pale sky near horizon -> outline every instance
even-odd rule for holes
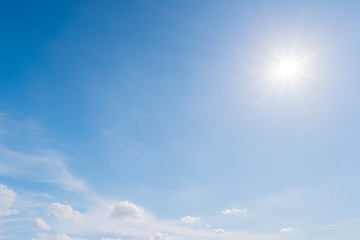
[[[6,1],[0,2],[0,62],[0,239],[29,240],[254,240],[352,240],[360,239],[360,195],[358,190],[360,182],[360,125],[360,46],[360,2],[335,0],[295,1],[236,0],[106,1]]]

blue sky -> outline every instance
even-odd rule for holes
[[[359,194],[357,190],[360,182],[359,169],[360,100],[359,67],[360,56],[359,1],[212,1],[135,1],[4,1],[0,3],[1,38],[0,43],[0,239],[65,240],[199,240],[203,239],[240,240],[354,240],[360,237]]]

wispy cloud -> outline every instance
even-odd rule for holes
[[[60,190],[71,191],[78,193],[84,193],[92,203],[82,207],[81,211],[75,209],[68,203],[53,202],[54,198],[46,193],[37,193],[20,190],[24,196],[33,196],[35,201],[40,197],[39,203],[31,213],[31,218],[23,220],[33,224],[33,228],[39,231],[51,230],[54,234],[38,233],[34,240],[79,240],[84,238],[76,238],[71,236],[80,236],[84,237],[96,235],[104,236],[108,235],[118,240],[124,236],[138,239],[161,240],[215,239],[232,240],[271,240],[275,237],[270,234],[255,234],[237,231],[221,231],[219,227],[216,231],[209,228],[195,227],[191,225],[200,221],[200,217],[185,216],[180,220],[159,219],[148,209],[126,200],[118,201],[106,199],[98,195],[79,178],[74,176],[68,169],[66,163],[70,158],[60,151],[40,145],[30,148],[19,148],[9,145],[4,145],[0,138],[0,158],[5,159],[0,162],[0,176],[5,176],[19,180],[28,180],[34,182],[44,182],[58,185]],[[8,189],[5,185],[1,185],[0,198],[0,215],[8,215],[18,212],[12,207],[16,197],[16,193]],[[224,214],[245,212],[245,209],[224,209]],[[23,125],[20,131],[26,131],[27,124]],[[43,220],[44,212],[49,216]],[[0,128],[7,132],[3,125]],[[49,203],[50,199],[53,203]],[[185,227],[184,223],[188,223]]]
[[[287,228],[282,228],[280,229],[280,233],[289,233],[294,232],[298,230],[298,228],[286,227]]]
[[[359,224],[360,222],[360,218],[356,218],[358,219],[353,219],[341,222],[326,225],[318,226],[317,226],[310,228],[310,230],[315,231],[322,230],[326,230],[328,229],[341,227],[355,224]]]
[[[226,209],[222,211],[221,210],[221,214],[226,215],[233,215],[245,213],[249,210],[246,208],[242,209],[232,208],[230,209]]]
[[[150,240],[168,240],[170,239],[168,234],[166,233],[157,232],[155,233],[150,234],[149,238],[147,239]]]
[[[180,219],[181,221],[182,222],[188,224],[194,224],[200,222],[201,218],[199,217],[186,216]]]
[[[38,233],[37,238],[33,238],[32,240],[87,240],[84,238],[73,238],[66,234],[56,233],[58,234],[51,235],[44,233]]]
[[[314,195],[314,193],[311,189],[299,188],[291,188],[293,189],[288,189],[282,192],[270,195],[265,199],[265,203],[270,207],[275,208],[292,208],[294,204],[295,203],[299,204],[304,205],[308,204],[310,200]]]
[[[0,158],[4,159],[0,164],[0,175],[11,177],[30,179],[33,181],[45,182],[57,184],[63,188],[68,190],[81,191],[86,191],[87,187],[82,180],[73,176],[68,170],[65,164],[66,157],[58,151],[50,149],[44,150],[38,150],[34,152],[23,152],[15,151],[0,145]]]
[[[6,113],[0,113],[0,172],[0,176],[5,176],[13,178],[23,179],[29,181],[53,183],[67,190],[80,191],[85,191],[89,190],[85,183],[79,178],[70,173],[65,163],[70,159],[64,154],[58,150],[48,147],[48,142],[43,134],[41,127],[33,120],[26,119],[21,121],[11,119]],[[21,138],[21,147],[17,144],[10,144],[7,142],[15,142]]]
[[[117,239],[111,238],[101,238],[101,240],[123,240],[120,238],[115,238]]]
[[[214,229],[214,232],[217,233],[224,233],[225,231],[223,229],[219,228],[218,229]]]

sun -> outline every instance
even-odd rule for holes
[[[282,80],[293,80],[297,78],[301,75],[301,64],[297,61],[293,59],[282,59],[275,63],[273,67],[273,73],[275,78]]]
[[[259,81],[267,88],[268,93],[273,92],[285,92],[291,94],[295,92],[299,93],[305,91],[313,87],[314,84],[318,83],[320,74],[319,55],[318,51],[303,47],[297,46],[279,46],[275,44],[273,48],[268,47],[267,51],[262,52],[263,56],[259,58],[261,61],[257,62],[260,75]]]

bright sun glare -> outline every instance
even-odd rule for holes
[[[298,77],[301,72],[300,71],[300,65],[297,61],[289,59],[285,59],[285,60],[280,61],[275,65],[273,70],[274,70],[275,77],[284,80],[292,80]]]

